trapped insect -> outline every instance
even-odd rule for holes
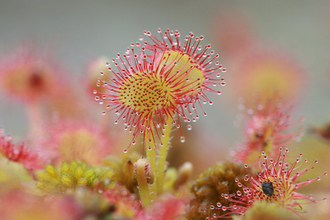
[[[263,182],[262,185],[262,189],[264,193],[268,196],[272,196],[274,193],[274,189],[273,185],[271,181],[265,181],[267,182]]]

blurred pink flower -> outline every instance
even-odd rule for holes
[[[30,45],[20,48],[12,53],[5,56],[0,63],[0,82],[1,88],[8,98],[16,98],[27,102],[39,100],[54,95],[59,88],[57,85],[59,84],[59,76],[61,73],[59,66],[54,64],[50,54],[44,54],[38,53],[34,47]]]
[[[242,119],[245,119],[244,131],[245,135],[243,143],[237,147],[237,149],[231,152],[234,161],[244,163],[255,164],[261,151],[263,151],[271,157],[277,155],[278,149],[285,144],[286,144],[293,140],[300,141],[302,134],[303,136],[302,127],[297,128],[293,127],[303,121],[303,117],[297,120],[293,120],[290,116],[292,108],[291,103],[283,103],[281,98],[276,95],[266,101],[261,102],[257,94],[253,103],[249,103],[245,100],[241,98],[241,103],[239,104],[239,108],[244,111]]]
[[[262,102],[266,101],[276,95],[281,96],[284,102],[301,97],[304,92],[307,81],[304,66],[297,58],[293,56],[284,49],[253,47],[244,53],[235,63],[236,67],[232,69],[232,76],[236,76],[231,81],[231,85],[229,93],[230,94],[235,97],[243,97],[249,101],[253,101],[255,92],[257,92],[261,101]]]
[[[97,125],[91,122],[64,120],[59,120],[54,123],[48,125],[45,129],[47,132],[46,137],[39,142],[37,148],[53,163],[60,164],[64,161],[70,161],[74,160],[85,161],[89,165],[94,165],[100,163],[102,158],[110,154],[114,145],[112,140],[110,140],[108,135]]]

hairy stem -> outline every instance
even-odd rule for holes
[[[158,164],[156,172],[156,178],[157,190],[158,194],[161,194],[163,192],[164,176],[165,166],[167,153],[169,145],[169,141],[171,129],[172,124],[173,120],[171,117],[168,117],[166,121],[167,126],[166,126],[164,131],[164,135],[162,138],[161,142],[163,145],[164,146],[160,146],[159,156],[158,160]]]
[[[152,137],[149,137],[149,139],[145,133],[146,137],[145,139],[146,145],[145,147],[146,151],[146,155],[147,159],[149,162],[152,170],[155,171],[156,171],[156,154],[155,143]],[[152,201],[156,201],[155,200],[157,196],[157,183],[156,185],[157,180],[155,179],[153,183],[150,187],[150,197]]]

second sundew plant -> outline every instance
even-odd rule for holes
[[[291,117],[293,106],[291,102],[286,102],[278,95],[273,96],[267,100],[261,100],[259,94],[255,94],[255,101],[251,103],[242,98],[239,107],[244,113],[242,118],[245,118],[244,132],[245,134],[243,143],[238,146],[235,150],[231,152],[234,161],[244,163],[257,165],[260,152],[264,151],[269,157],[274,157],[278,154],[278,149],[284,145],[288,145],[291,141],[300,141],[303,134],[303,127],[300,123],[305,119],[301,116],[300,119],[296,120]]]
[[[259,158],[259,165],[258,172],[256,173],[250,170],[249,166],[245,163],[244,167],[248,170],[250,174],[246,175],[243,182],[236,177],[236,184],[242,188],[235,193],[222,195],[231,205],[224,207],[221,203],[218,207],[229,212],[221,216],[216,215],[212,218],[208,219],[215,219],[231,217],[233,215],[244,216],[248,209],[257,202],[275,203],[300,217],[300,218],[305,219],[303,215],[307,213],[303,209],[302,205],[313,203],[321,199],[314,199],[312,195],[308,196],[297,192],[298,189],[321,179],[321,177],[326,176],[327,172],[324,173],[316,178],[303,181],[299,180],[302,175],[313,169],[318,160],[316,160],[309,165],[302,168],[301,167],[308,162],[307,158],[301,161],[302,154],[301,152],[293,163],[289,163],[286,161],[289,150],[288,148],[284,149],[280,146],[278,159],[268,158],[264,151]],[[298,165],[299,162],[303,162],[302,163]]]
[[[171,31],[167,29],[163,34],[159,28],[160,39],[145,30],[144,34],[153,42],[149,43],[140,36],[141,43],[131,43],[132,48],[127,49],[124,55],[117,54],[116,58],[112,60],[115,67],[113,68],[107,63],[111,76],[107,77],[108,81],[99,80],[98,85],[107,89],[109,93],[102,93],[95,91],[95,99],[109,108],[103,114],[113,111],[120,116],[115,120],[117,124],[119,119],[123,119],[125,123],[125,129],[133,133],[133,138],[130,144],[124,151],[126,153],[130,145],[134,145],[139,134],[143,136],[143,143],[147,160],[151,170],[156,175],[153,183],[149,188],[151,198],[163,192],[164,173],[171,129],[173,123],[180,130],[181,136],[181,143],[185,141],[180,128],[180,116],[187,125],[188,131],[192,128],[188,123],[199,118],[196,108],[196,104],[200,106],[206,116],[201,104],[207,102],[212,105],[214,103],[206,97],[205,91],[214,92],[220,95],[222,91],[216,91],[209,87],[219,85],[226,85],[220,74],[226,71],[216,59],[220,57],[213,50],[209,51],[210,45],[203,47],[199,45],[204,36],[196,37],[190,32],[182,44],[179,39],[180,35],[178,31]],[[100,75],[107,75],[102,71]]]

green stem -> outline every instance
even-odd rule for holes
[[[141,201],[142,201],[142,206],[145,207],[149,205],[151,203],[149,195],[149,189],[147,179],[146,171],[146,166],[148,166],[148,161],[145,159],[139,159],[136,163],[136,175],[138,183]]]
[[[158,194],[161,194],[163,191],[164,179],[164,175],[166,159],[168,149],[169,145],[168,146],[170,136],[171,128],[173,120],[171,117],[168,117],[166,121],[167,126],[166,126],[164,131],[164,135],[162,138],[161,143],[164,145],[160,147],[158,162],[158,166],[156,172],[156,178],[157,190]]]
[[[145,140],[146,144],[145,148],[146,150],[146,155],[147,159],[149,162],[152,170],[155,171],[156,171],[156,154],[155,143],[152,137],[148,137],[147,133],[145,131]],[[157,196],[157,189],[156,178],[153,183],[150,187],[149,189],[150,191],[150,197],[152,201],[156,201],[155,200]],[[149,138],[150,138],[151,142],[149,142]]]

